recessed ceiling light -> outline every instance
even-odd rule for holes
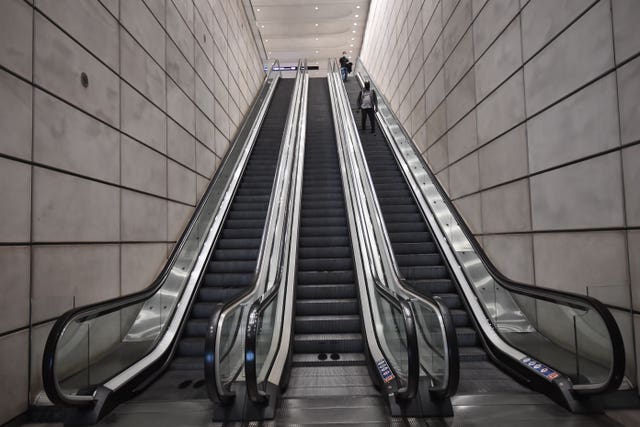
[[[355,18],[359,18],[359,15],[357,14],[356,13]]]
[[[257,12],[261,12],[259,11],[262,9],[258,8],[256,10]]]
[[[358,25],[357,22],[354,22],[353,25],[356,26]]]
[[[358,5],[355,7],[358,9],[360,9],[360,6]]]
[[[316,23],[315,25],[317,28],[319,24]]]
[[[354,41],[356,39],[352,37],[351,40]]]
[[[318,41],[319,39],[320,38],[316,37],[315,40]]]
[[[349,49],[349,53],[352,53],[354,51],[350,50]]]
[[[266,39],[265,38],[265,42],[268,42],[270,40]]]
[[[356,30],[352,30],[352,33],[356,33]]]
[[[320,51],[316,50],[315,53],[318,54],[319,52]]]
[[[350,47],[353,47],[355,45],[351,44],[350,43]]]
[[[314,7],[315,10],[319,10],[319,7],[317,6]]]
[[[261,25],[261,28],[264,28],[264,25]]]

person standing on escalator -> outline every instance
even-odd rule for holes
[[[357,103],[358,107],[361,111],[362,117],[361,128],[364,133],[366,126],[366,119],[368,116],[372,128],[371,133],[375,134],[375,113],[378,109],[377,96],[375,91],[370,89],[370,82],[366,81],[363,90],[359,93]]]
[[[339,59],[341,76],[344,83],[345,81],[346,83],[348,74],[351,72],[351,63],[348,58],[347,56],[347,52],[343,50],[343,56]]]

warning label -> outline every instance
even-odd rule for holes
[[[387,360],[382,359],[376,362],[376,364],[379,372],[384,382],[387,383],[393,380],[395,377],[388,365],[386,361]]]
[[[530,369],[536,372],[540,375],[546,378],[551,381],[561,375],[556,371],[536,360],[529,357],[525,357],[520,360],[522,364],[526,366]]]

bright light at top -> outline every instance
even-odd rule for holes
[[[358,25],[357,22],[354,22],[353,25],[356,26]]]
[[[360,9],[360,6],[358,5],[355,7],[358,9]]]
[[[259,11],[262,9],[258,8],[256,10],[257,12],[261,12]]]
[[[317,6],[314,7],[315,10],[319,10],[319,7]]]
[[[352,33],[356,33],[356,30],[352,30]]]
[[[315,25],[317,28],[319,24],[316,23]]]
[[[356,13],[355,18],[359,18],[359,15],[357,14]]]

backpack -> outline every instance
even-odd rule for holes
[[[362,93],[361,108],[364,109],[368,109],[373,108],[373,94],[371,90],[365,91],[367,90],[363,90]]]

